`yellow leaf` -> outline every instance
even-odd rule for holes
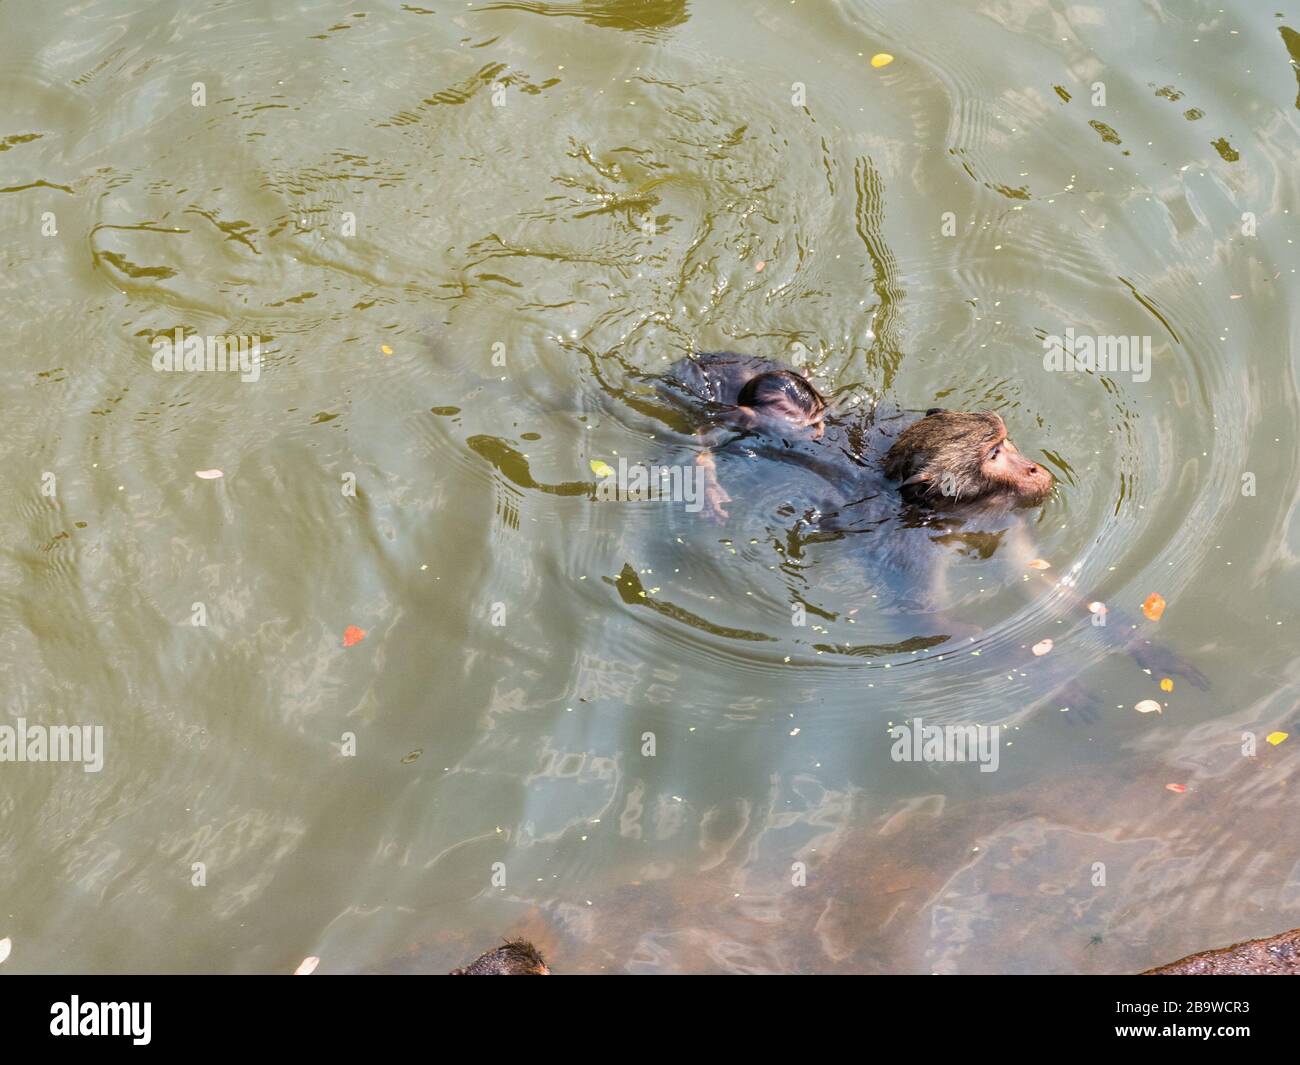
[[[393,355],[393,350],[390,346],[386,345],[381,345],[381,352],[385,355]]]
[[[589,464],[593,473],[600,477],[607,477],[614,474],[615,470],[603,461],[599,460],[591,460]]]
[[[1174,683],[1172,679],[1165,677],[1159,683],[1160,689],[1165,692],[1172,692],[1174,688]]]
[[[1266,739],[1269,743],[1275,746],[1278,745],[1288,738],[1289,733],[1278,731],[1276,731],[1269,734]]]
[[[876,68],[881,68],[893,62],[894,57],[887,53],[878,53],[871,58],[871,65]]]

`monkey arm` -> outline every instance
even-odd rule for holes
[[[733,406],[745,382],[765,369],[768,360],[727,353],[697,353],[680,359],[670,367],[659,383],[661,396],[678,406],[715,420],[695,432],[697,447],[693,463],[702,471],[704,515],[719,524],[729,516],[724,505],[732,500],[719,481],[714,453],[744,433],[749,424],[741,412]]]
[[[1126,613],[1111,610],[1106,613],[1106,624],[1102,626],[1127,654],[1132,657],[1140,667],[1155,675],[1181,676],[1199,690],[1208,691],[1210,687],[1209,679],[1198,669],[1164,644],[1147,638],[1144,628]]]
[[[729,426],[721,425],[697,431],[696,438],[699,448],[694,457],[694,464],[702,470],[703,482],[704,514],[712,520],[720,523],[730,516],[723,504],[731,502],[731,497],[722,486],[717,476],[715,452],[744,434]]]
[[[1198,689],[1209,690],[1210,683],[1207,677],[1193,665],[1183,659],[1166,645],[1148,638],[1146,630],[1129,614],[1105,608],[1100,614],[1102,623],[1092,622],[1097,627],[1103,629],[1109,642],[1117,649],[1128,653],[1139,666],[1155,675],[1181,676]],[[1037,578],[1051,589],[1063,603],[1094,616],[1087,598],[1076,590],[1072,573],[1055,581],[1040,571],[1036,573]],[[1032,556],[1032,543],[1026,535],[1014,557],[1017,564],[1024,565]]]
[[[1164,644],[1148,638],[1148,631],[1133,617],[1115,610],[1102,611],[1103,623],[1092,622],[1096,627],[1104,629],[1104,635],[1114,649],[1126,652],[1143,668],[1155,675],[1181,676],[1200,690],[1209,690],[1209,679],[1197,668],[1184,660]],[[1088,598],[1077,590],[1073,572],[1056,579],[1037,569],[1030,570],[1028,564],[1036,558],[1036,546],[1023,516],[1017,515],[1016,520],[1006,531],[1002,543],[1010,562],[1017,568],[1032,574],[1035,579],[1031,583],[1037,587],[1045,587],[1061,604],[1086,616],[1093,617]],[[942,597],[947,591],[943,583],[944,564],[936,565],[935,594]]]

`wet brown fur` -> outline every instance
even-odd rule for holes
[[[506,940],[503,945],[485,953],[467,966],[453,970],[449,975],[550,975],[550,971],[541,953],[527,939]]]
[[[888,477],[901,481],[900,490],[909,501],[930,504],[1037,504],[1051,491],[1053,480],[1046,470],[1014,452],[1014,467],[993,473],[988,457],[993,448],[1007,440],[1007,429],[1001,417],[993,412],[955,412],[936,408],[905,430],[894,442],[885,457],[884,470]]]

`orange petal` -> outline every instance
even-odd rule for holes
[[[1034,645],[1031,650],[1035,656],[1043,656],[1050,652],[1053,648],[1054,644],[1051,638],[1047,638]]]
[[[1142,610],[1144,614],[1149,620],[1156,621],[1160,619],[1166,607],[1166,601],[1160,594],[1152,592],[1147,598],[1142,605]]]
[[[366,631],[350,624],[345,630],[343,637],[343,647],[350,647],[362,641],[366,636]]]
[[[307,956],[299,965],[293,975],[310,975],[320,963],[320,958],[316,956]]]
[[[1166,789],[1179,794],[1185,793],[1187,789],[1185,785],[1177,783],[1170,783],[1166,785]]]

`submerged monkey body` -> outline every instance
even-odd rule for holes
[[[998,414],[933,410],[908,424],[906,413],[879,406],[862,409],[849,418],[834,414],[809,382],[793,371],[758,357],[722,353],[691,356],[670,367],[662,393],[696,415],[699,456],[712,486],[711,517],[725,523],[732,498],[741,500],[748,517],[803,541],[855,540],[873,573],[910,586],[906,598],[933,606],[935,574],[958,556],[989,559],[1008,538],[1023,542],[1024,508],[1042,503],[1055,483],[1048,470],[1019,454]]]
[[[694,461],[705,470],[705,513],[687,515],[692,524],[709,517],[726,527],[731,542],[768,543],[775,547],[795,584],[811,589],[810,562],[817,565],[817,597],[834,601],[838,590],[860,604],[869,595],[874,615],[927,615],[926,629],[942,628],[945,636],[909,633],[906,640],[940,641],[973,627],[947,613],[968,598],[949,578],[972,564],[970,588],[982,600],[998,584],[1022,585],[1027,564],[1037,555],[1029,525],[1054,490],[1055,479],[1044,466],[1020,453],[998,413],[931,409],[919,418],[883,405],[861,405],[840,413],[802,375],[759,357],[721,353],[696,355],[675,363],[659,382],[659,395],[685,414],[695,431]],[[1116,624],[1106,633],[1146,669],[1181,675],[1205,689],[1209,681],[1196,669],[1142,635],[1138,627]],[[1083,617],[1084,600],[1074,603]]]

